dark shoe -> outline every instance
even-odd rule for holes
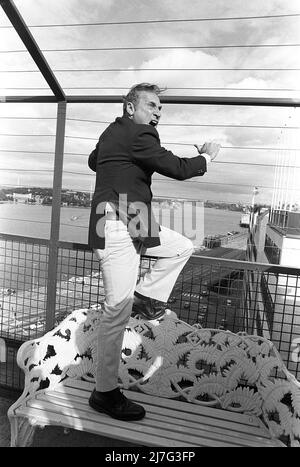
[[[106,392],[101,392],[94,390],[93,391],[89,399],[89,405],[95,410],[99,412],[107,414],[116,419],[127,421],[134,420],[138,420],[142,419],[145,415],[145,409],[141,406],[137,404],[126,398],[119,388]]]
[[[167,303],[154,299],[147,297],[135,292],[134,297],[134,301],[132,311],[132,317],[140,316],[144,319],[148,320],[152,320],[157,319],[164,315],[167,307]]]

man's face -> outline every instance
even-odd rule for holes
[[[132,119],[134,123],[141,124],[149,124],[155,127],[158,123],[161,115],[161,111],[162,107],[160,103],[160,99],[155,93],[147,91],[141,91],[139,94],[139,98],[137,103],[135,107],[132,105],[131,109]]]

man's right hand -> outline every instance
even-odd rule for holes
[[[213,142],[206,142],[200,147],[199,145],[195,144],[195,146],[200,154],[204,153],[209,155],[211,158],[211,160],[214,160],[216,157],[221,147],[221,145],[217,143]]]

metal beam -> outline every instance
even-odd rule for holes
[[[123,97],[117,95],[115,96],[68,96],[70,97],[65,96],[65,101],[72,103],[123,103]],[[22,103],[26,102],[37,103],[42,103],[57,102],[57,100],[54,96],[30,95],[28,96],[0,96],[0,102],[7,103]]]
[[[54,171],[53,182],[53,194],[51,216],[51,228],[49,244],[49,256],[48,269],[47,292],[46,317],[46,331],[50,330],[54,327],[55,321],[56,299],[57,283],[58,252],[60,223],[61,196],[63,168],[64,143],[65,135],[66,113],[66,102],[59,102],[57,112],[56,142],[55,149]]]
[[[0,4],[22,41],[33,59],[41,72],[44,78],[50,87],[58,101],[65,100],[65,95],[50,67],[27,26],[18,10],[12,0],[0,0]]]
[[[56,97],[51,95],[52,96],[0,96],[0,103],[57,103],[57,99]]]
[[[275,107],[300,107],[300,98],[269,98],[247,97],[236,97],[206,96],[162,96],[160,98],[161,102],[167,104],[187,104],[210,105],[262,106]],[[123,96],[119,95],[96,95],[92,96],[86,95],[72,95],[70,96],[65,96],[66,102],[71,103],[123,103]],[[52,96],[0,96],[0,102],[11,103],[22,103],[26,102],[37,103],[42,103],[57,102],[56,98]]]
[[[291,107],[300,107],[300,99],[286,98],[270,98],[248,97],[231,97],[209,96],[161,96],[160,99],[162,103],[173,104],[191,104],[214,105],[226,105],[249,106],[268,106]]]
[[[269,106],[292,107],[300,107],[300,99],[292,98],[269,98],[247,97],[232,97],[210,96],[167,96],[161,95],[159,100],[163,103],[170,104],[191,104],[214,105],[226,105],[249,106]],[[122,96],[80,96],[66,96],[67,103],[118,103],[123,102]]]

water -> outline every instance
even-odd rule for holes
[[[4,203],[0,205],[0,233],[3,233],[48,239],[50,238],[51,206]],[[198,207],[196,214],[196,226],[201,232],[201,237],[210,235],[225,234],[230,231],[241,231],[239,224],[241,213],[236,211],[230,211],[213,208],[204,208]],[[60,232],[60,240],[81,243],[87,243],[88,233],[88,225],[90,212],[90,208],[68,207],[61,207]],[[192,209],[189,204],[185,206],[184,216],[181,209],[174,209],[174,229],[179,230],[181,218],[184,218],[186,229],[185,235],[187,235],[192,225]],[[168,209],[165,209],[162,224],[168,226],[168,222],[170,218],[168,214]],[[154,208],[154,211],[158,220],[158,210]]]

